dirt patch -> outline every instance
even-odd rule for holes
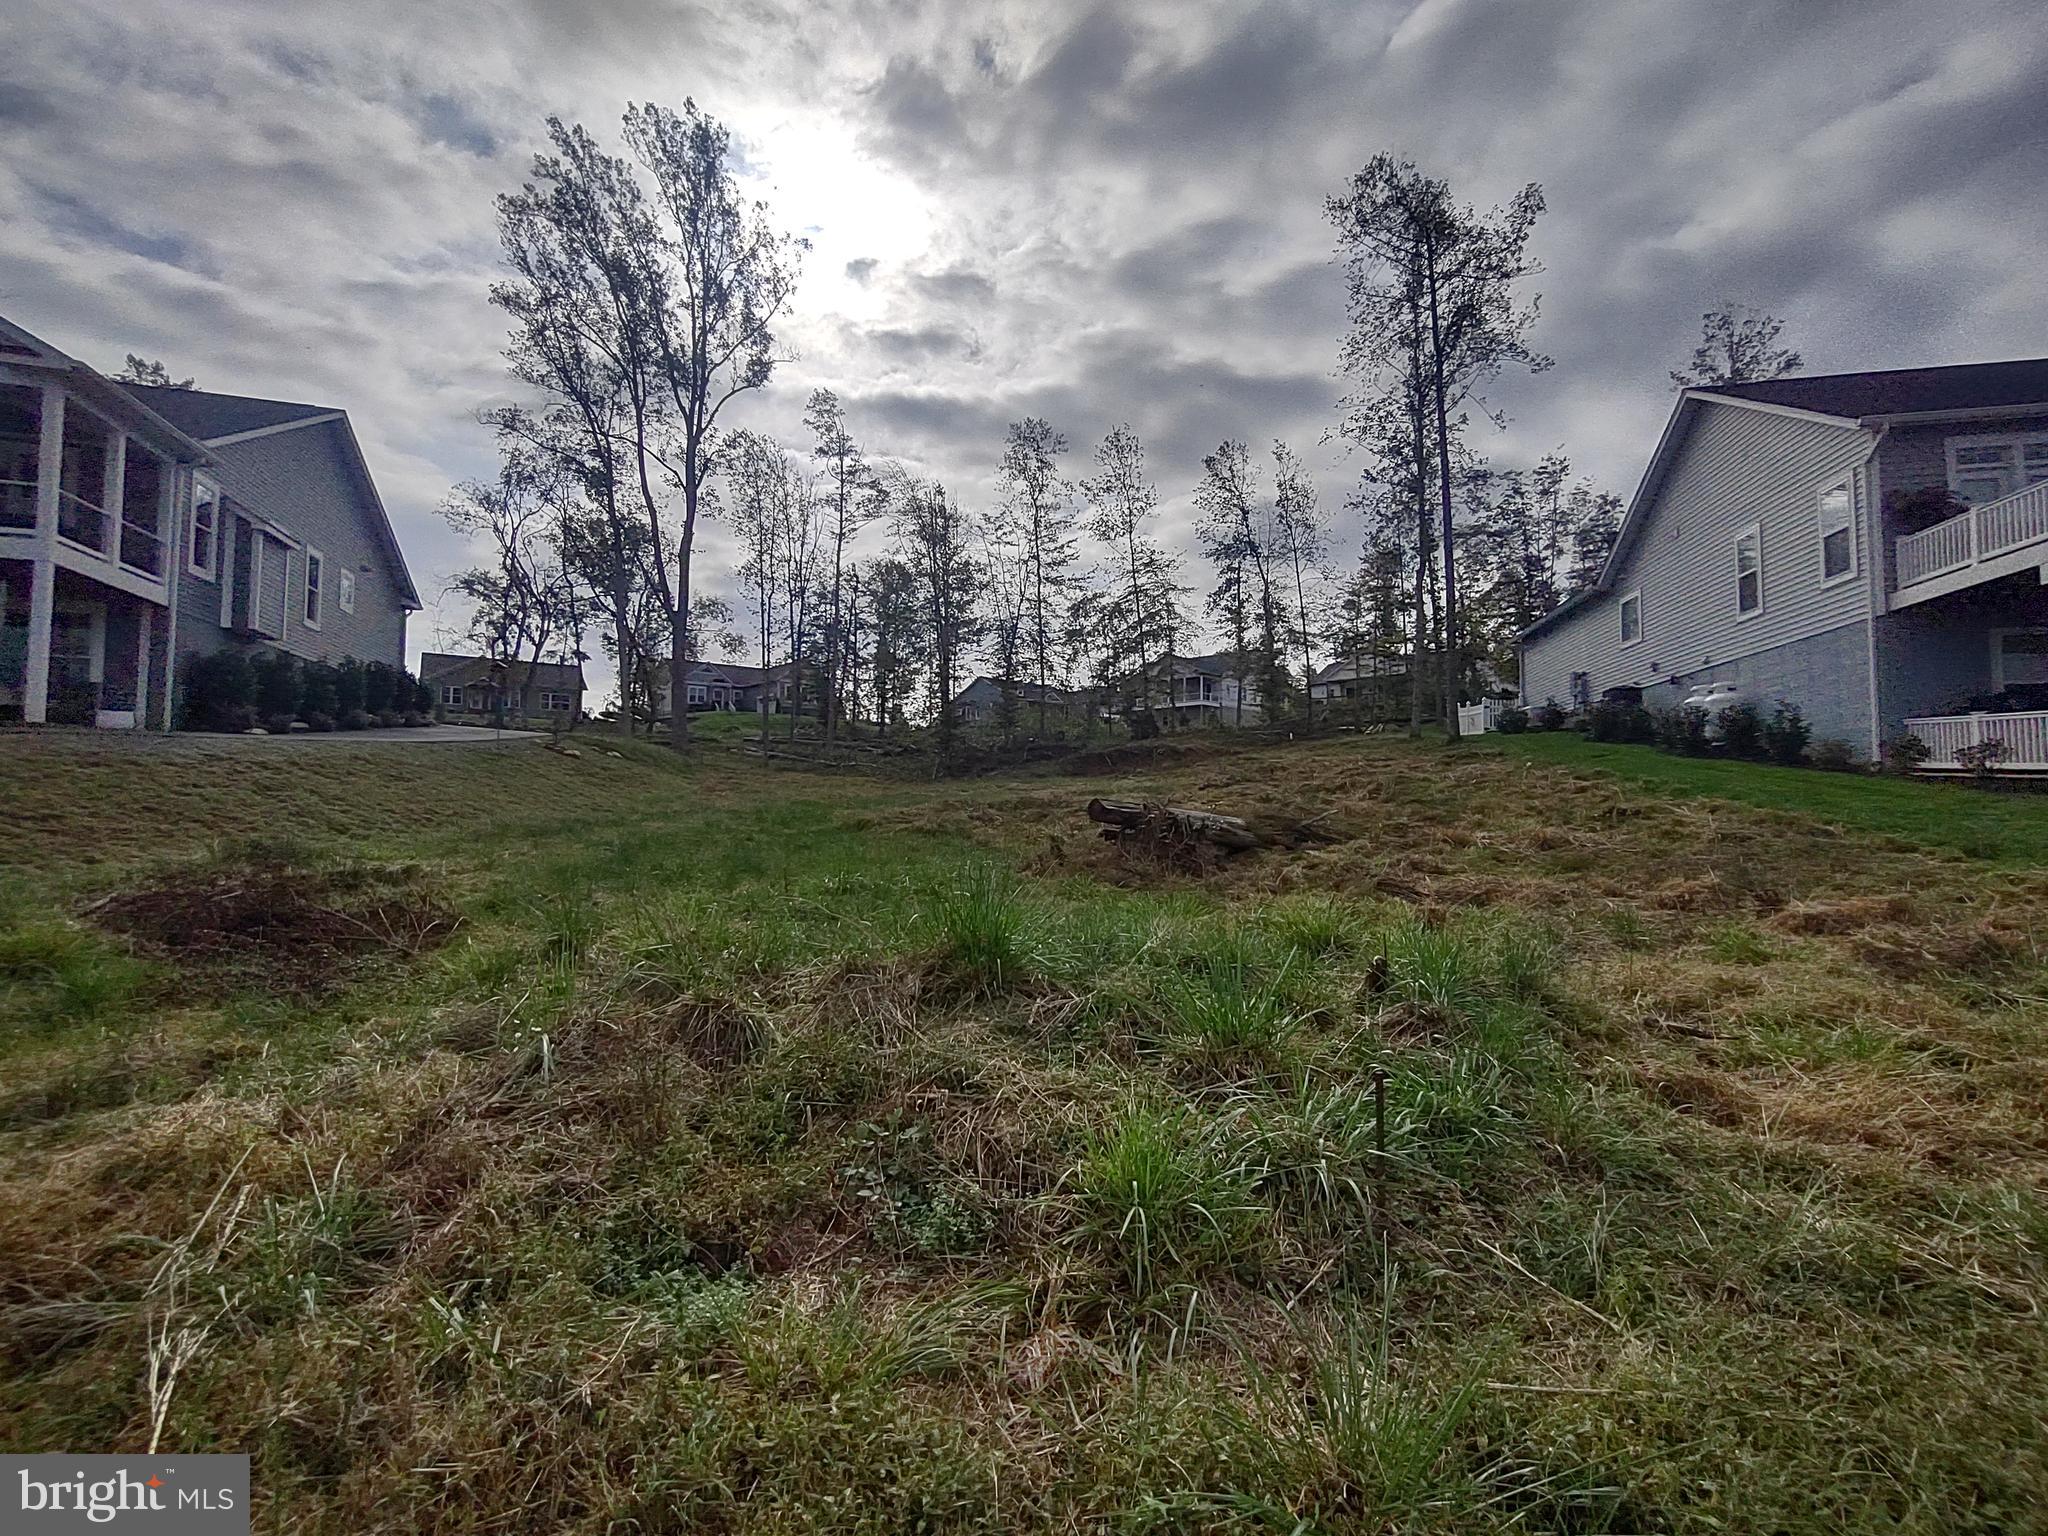
[[[414,956],[447,942],[460,927],[461,915],[434,894],[423,871],[412,865],[351,864],[323,869],[267,860],[170,874],[138,888],[115,893],[86,908],[85,917],[148,952],[179,964],[187,975],[299,996],[324,991],[347,981],[362,965],[376,960]]]
[[[1796,902],[1775,915],[1771,920],[1773,926],[1785,932],[1803,935],[1839,934],[1851,932],[1881,923],[1896,923],[1912,918],[1913,910],[1908,896],[1894,893],[1841,899]]]

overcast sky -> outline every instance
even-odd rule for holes
[[[148,0],[9,0],[0,65],[0,314],[111,372],[134,350],[218,390],[340,405],[351,413],[430,609],[413,625],[413,650],[436,641],[435,594],[465,555],[434,514],[451,482],[490,471],[490,444],[473,413],[506,395],[500,317],[485,301],[497,258],[492,198],[521,179],[550,112],[583,121],[613,145],[625,101],[692,97],[731,126],[744,178],[813,248],[787,334],[799,355],[748,415],[791,436],[810,387],[835,387],[862,442],[985,501],[1006,421],[1042,413],[1071,438],[1077,468],[1110,424],[1135,424],[1180,533],[1202,453],[1227,436],[1303,448],[1337,517],[1358,467],[1319,441],[1333,419],[1343,296],[1321,200],[1381,148],[1407,155],[1482,205],[1542,184],[1540,345],[1557,366],[1492,392],[1510,426],[1475,432],[1475,446],[1507,465],[1561,446],[1604,488],[1631,491],[1670,403],[1665,371],[1685,361],[1704,309],[1726,295],[1781,314],[1811,373],[2048,354],[2048,8],[2037,0],[1448,0],[1362,5],[764,0],[690,6],[647,0],[163,4]],[[722,583],[725,547],[713,529],[707,565]]]

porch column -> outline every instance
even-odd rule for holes
[[[139,730],[148,728],[148,714],[150,683],[153,607],[148,602],[138,602],[135,699],[134,703],[135,727]]]
[[[23,697],[23,720],[30,725],[47,721],[48,684],[54,609],[54,579],[63,447],[64,396],[60,387],[46,386],[42,390],[38,472],[36,534],[37,552],[33,558]]]

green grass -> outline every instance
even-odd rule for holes
[[[2048,1492],[2048,1205],[2042,1201],[2046,892],[2031,875],[1893,846],[1887,835],[1571,773],[1500,749],[1337,741],[1195,760],[1145,779],[910,785],[589,741],[577,760],[530,748],[276,762],[9,741],[0,768],[64,856],[8,875],[0,912],[0,1439],[9,1449],[248,1450],[263,1529],[886,1531],[1995,1531],[2027,1528]],[[278,965],[213,968],[105,932],[95,901],[172,878],[233,876],[259,854],[400,902],[415,890],[462,916],[446,944],[335,964],[331,986],[277,990]],[[1075,830],[1094,791],[1330,817],[1343,842],[1189,873],[1143,866]],[[99,807],[155,797],[189,813],[168,846]],[[181,1338],[185,1357],[158,1413],[145,1384]],[[80,809],[48,786],[67,761],[98,800]],[[1968,803],[1939,786],[1842,784]]]
[[[1537,764],[1594,769],[1664,793],[1724,799],[1752,806],[1789,812],[1860,832],[1889,835],[1920,846],[1953,851],[1994,864],[2026,868],[2048,863],[2048,795],[1984,790],[1966,784],[1915,781],[1898,777],[1842,774],[1714,758],[1684,757],[1642,745],[1589,742],[1572,732],[1487,735],[1470,748]]]

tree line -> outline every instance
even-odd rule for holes
[[[472,613],[471,639],[511,663],[580,658],[593,631],[618,667],[622,717],[652,724],[668,697],[671,741],[688,745],[687,670],[711,649],[745,653],[782,674],[827,741],[858,726],[930,720],[942,755],[953,751],[955,695],[978,664],[996,683],[995,725],[1006,738],[1047,731],[1073,688],[1148,731],[1172,678],[1164,665],[1196,632],[1195,588],[1158,531],[1160,493],[1135,430],[1114,426],[1077,474],[1065,434],[1035,415],[1012,422],[995,450],[994,504],[970,511],[946,485],[868,453],[835,391],[812,392],[798,445],[724,423],[731,403],[770,384],[807,242],[779,230],[731,173],[728,129],[686,99],[681,110],[635,104],[623,116],[624,154],[556,117],[523,185],[497,199],[506,273],[489,295],[511,325],[505,360],[532,400],[484,413],[501,446],[496,479],[457,487],[443,513],[488,554],[450,584]],[[1525,468],[1493,465],[1473,444],[1478,423],[1505,425],[1486,393],[1503,372],[1552,366],[1530,343],[1538,314],[1530,240],[1546,204],[1533,183],[1502,207],[1478,210],[1408,162],[1380,154],[1326,202],[1348,291],[1341,414],[1331,433],[1363,468],[1344,504],[1361,547],[1348,570],[1332,566],[1335,529],[1303,458],[1287,443],[1220,442],[1192,487],[1197,551],[1208,569],[1199,609],[1267,714],[1314,716],[1318,657],[1362,679],[1400,677],[1411,731],[1432,715],[1455,733],[1458,700],[1515,680],[1517,635],[1599,574],[1621,526],[1621,500],[1575,475],[1562,449]],[[1709,314],[1681,387],[1797,368],[1773,318],[1729,304]],[[693,581],[698,531],[713,516],[728,523],[739,544],[738,606]]]

